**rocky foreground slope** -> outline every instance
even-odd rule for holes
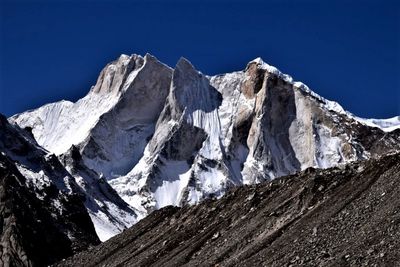
[[[218,200],[207,200],[199,205],[180,208],[169,206],[154,212],[128,230],[91,249],[59,263],[57,266],[299,266],[399,266],[400,259],[400,154],[393,154],[379,159],[357,162],[344,166],[322,170],[310,168],[297,174],[279,178],[273,181],[234,189]]]
[[[147,53],[144,57],[137,55],[123,55],[103,69],[96,83],[86,96],[74,103],[67,101],[53,103],[13,116],[10,121],[22,128],[30,129],[38,144],[57,156],[92,202],[84,202],[100,239],[105,240],[118,233],[155,210],[168,205],[180,206],[199,203],[204,199],[223,196],[231,187],[247,184],[255,184],[312,167],[317,168],[327,168],[354,161],[378,157],[391,152],[400,151],[400,134],[394,130],[400,126],[399,117],[386,120],[363,120],[345,111],[338,103],[326,100],[313,92],[305,85],[259,59],[251,60],[243,70],[214,76],[207,76],[198,71],[188,60],[181,58],[173,69],[165,65]],[[118,194],[107,194],[88,185],[96,183],[108,188],[112,187]]]

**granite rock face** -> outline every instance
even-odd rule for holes
[[[361,119],[344,110],[338,103],[324,99],[299,82],[258,58],[248,63],[244,70],[215,76],[207,76],[198,71],[188,60],[181,58],[173,70],[148,54],[143,57],[136,55],[128,56],[124,55],[104,68],[96,84],[85,97],[74,103],[63,101],[51,104],[13,116],[9,120],[23,128],[28,127],[39,144],[56,155],[87,195],[98,200],[98,190],[94,191],[83,184],[101,184],[114,192],[101,197],[102,207],[94,210],[86,201],[86,206],[95,225],[97,233],[103,241],[130,226],[157,209],[170,205],[181,206],[198,203],[207,198],[222,197],[230,188],[246,184],[256,184],[310,168],[327,168],[342,165],[350,162],[374,158],[393,152],[400,151],[400,118],[383,120]],[[79,164],[72,160],[73,155],[78,158]]]

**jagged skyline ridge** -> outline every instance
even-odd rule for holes
[[[105,64],[122,53],[155,54],[162,61],[173,66],[181,55],[190,59],[197,68],[210,75],[239,69],[251,59],[260,56],[269,63],[305,82],[319,94],[339,102],[348,110],[362,117],[391,117],[399,114],[399,80],[385,77],[396,77],[399,68],[398,39],[399,26],[396,11],[399,7],[398,1],[363,1],[362,5],[357,2],[317,3],[313,1],[297,1],[288,7],[287,1],[235,1],[227,5],[225,1],[213,1],[212,6],[193,1],[177,3],[173,1],[147,1],[142,4],[126,2],[114,5],[110,2],[93,3],[77,2],[31,4],[5,0],[1,4],[1,62],[0,111],[8,116],[61,99],[76,100],[85,94],[90,85],[94,84],[98,73]]]

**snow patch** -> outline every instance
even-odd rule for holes
[[[184,161],[170,161],[164,162],[165,166],[164,164],[160,169],[161,175],[163,177],[161,185],[157,187],[156,191],[154,193],[154,197],[156,201],[156,205],[155,208],[158,209],[169,205],[180,206],[184,191],[188,184],[190,177],[191,173],[190,166]]]
[[[332,135],[332,131],[324,125],[316,125],[317,137],[317,143],[315,149],[316,149],[315,154],[315,167],[320,168],[329,168],[337,165],[341,163],[344,163],[343,158],[344,158],[342,154],[341,147],[342,141],[337,137]]]
[[[363,124],[372,127],[376,127],[386,132],[390,132],[400,128],[400,116],[396,116],[391,118],[385,119],[368,119],[357,117],[355,115],[354,119]]]

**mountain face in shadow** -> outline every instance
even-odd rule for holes
[[[85,196],[78,189],[73,179],[60,163],[55,156],[47,155],[46,151],[39,147],[27,132],[9,124],[6,118],[0,115],[0,203],[1,240],[0,266],[46,266],[87,248],[100,243],[91,220],[84,205]]]

